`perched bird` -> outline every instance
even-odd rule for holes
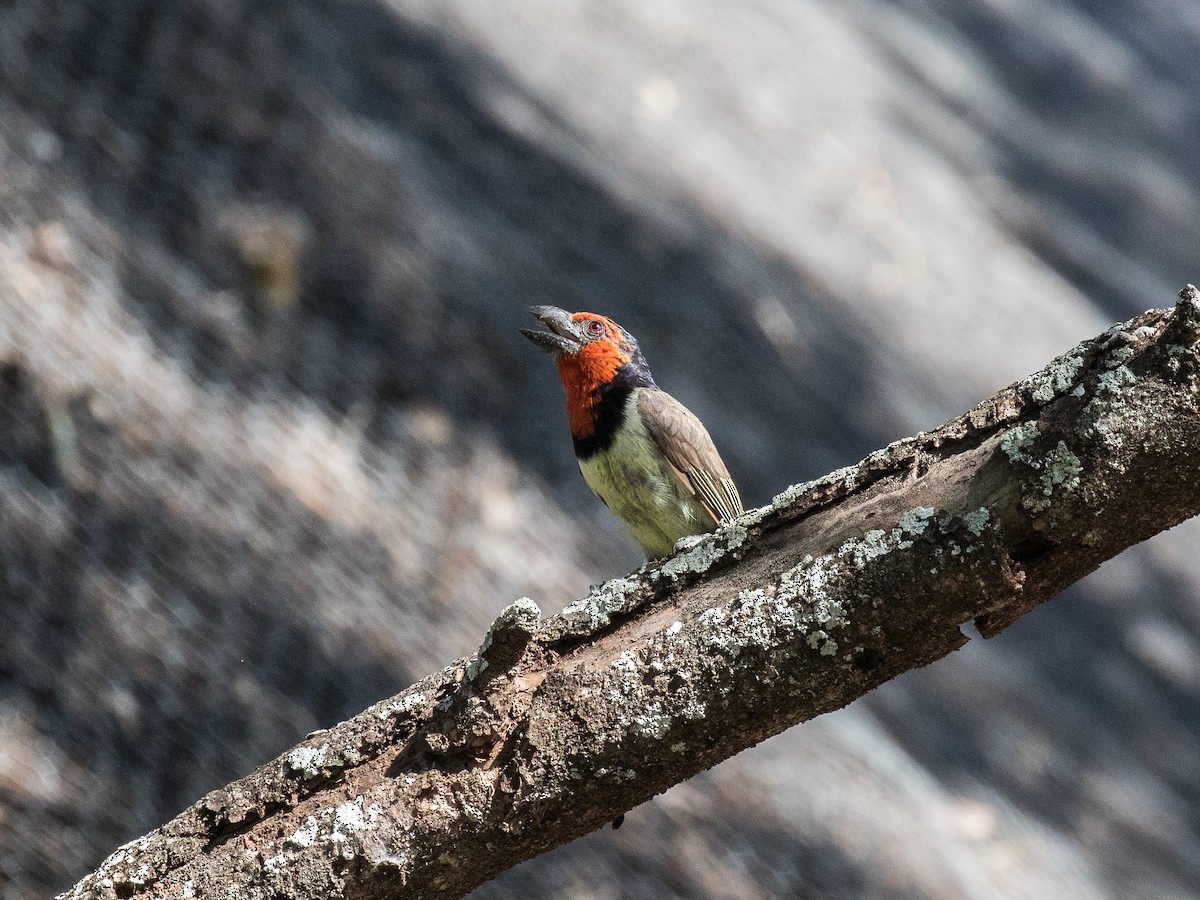
[[[656,385],[635,339],[612,319],[586,312],[571,313],[549,305],[529,309],[547,331],[520,330],[532,342],[554,355],[566,396],[569,424],[579,467],[589,487],[625,525],[650,559],[668,554],[679,538],[708,531],[743,512],[740,496],[705,427],[693,413]]]

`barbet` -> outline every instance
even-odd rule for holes
[[[719,522],[731,519],[744,512],[739,493],[707,430],[697,417],[672,396],[657,387],[635,339],[613,320],[588,312],[569,313],[556,307],[539,306],[529,309],[547,331],[522,330],[522,334],[554,356],[566,396],[570,429],[580,470],[590,488],[626,526],[650,559],[668,554],[680,537],[711,531]]]

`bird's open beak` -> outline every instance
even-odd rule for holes
[[[547,352],[572,354],[578,352],[584,341],[583,333],[578,325],[571,319],[571,314],[562,309],[550,306],[533,306],[529,310],[549,331],[540,331],[521,329],[521,333],[535,344]]]

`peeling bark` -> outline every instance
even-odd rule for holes
[[[165,826],[125,846],[62,897],[454,898],[517,863],[593,830],[669,787],[800,721],[839,708],[903,671],[933,662],[966,642],[959,626],[971,620],[988,637],[1123,550],[1200,512],[1200,293],[1188,286],[1174,310],[1152,310],[1083,344],[937,430],[900,441],[816,482],[791,487],[765,506],[622,579],[605,584],[546,620],[526,598],[502,611],[478,652],[328,731],[320,732],[249,776],[207,796]]]

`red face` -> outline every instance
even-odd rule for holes
[[[571,432],[580,437],[589,437],[593,429],[592,407],[597,402],[597,389],[612,380],[620,368],[631,360],[631,355],[624,340],[622,330],[609,318],[591,313],[579,312],[572,315],[570,320],[578,326],[583,342],[576,352],[558,354],[556,363],[566,393]]]

